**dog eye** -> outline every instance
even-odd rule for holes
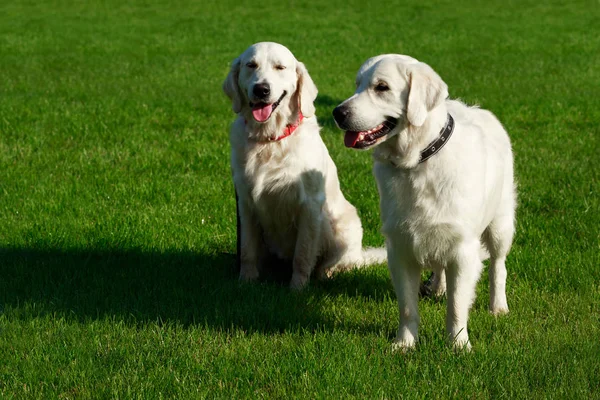
[[[252,61],[251,61],[247,63],[246,62],[246,66],[251,69],[253,69],[257,68],[257,66],[256,62]]]
[[[276,64],[275,69],[280,70],[285,70],[286,68],[285,66],[281,65],[277,65]]]
[[[376,85],[375,90],[379,92],[382,92],[390,90],[389,86],[386,84],[382,82],[381,82]]]

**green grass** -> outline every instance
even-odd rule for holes
[[[365,3],[354,0],[250,3],[218,2],[101,1],[41,0],[0,3],[0,398],[265,398],[600,398],[600,215],[598,154],[600,129],[600,7],[597,1],[437,1],[429,5],[419,1]],[[355,72],[367,57],[388,52],[409,54],[430,64],[448,83],[451,95],[492,110],[505,125],[513,141],[519,185],[518,232],[507,263],[510,315],[497,319],[487,313],[487,277],[482,277],[470,319],[472,354],[454,354],[444,343],[445,302],[421,301],[421,342],[416,351],[405,355],[390,352],[399,314],[385,265],[345,274],[296,294],[275,283],[238,286],[235,268],[235,205],[228,158],[228,127],[234,116],[220,88],[231,61],[252,42],[274,40],[287,45],[307,66],[320,91],[316,106],[324,139],[337,166],[345,195],[360,211],[367,245],[382,245],[376,189],[368,153],[346,150],[329,114],[335,105],[352,93]]]

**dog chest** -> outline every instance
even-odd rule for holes
[[[297,170],[277,162],[262,162],[259,160],[255,160],[246,164],[245,173],[245,179],[249,187],[251,196],[253,200],[257,205],[272,210],[283,207],[291,203],[296,204],[301,203],[304,199],[304,193],[301,175]]]
[[[375,172],[380,198],[380,204],[382,223],[382,232],[388,240],[408,251],[418,262],[423,263],[439,260],[444,260],[456,245],[467,235],[468,227],[472,223],[468,219],[461,216],[459,203],[447,198],[449,194],[435,185],[433,181],[424,176],[415,177],[408,172],[376,163]]]
[[[301,207],[305,206],[306,192],[300,175],[292,175],[279,170],[268,169],[265,171],[261,171],[253,182],[251,193],[253,207],[263,232],[265,241],[272,252],[283,258],[289,258],[293,257],[295,245],[297,238]]]

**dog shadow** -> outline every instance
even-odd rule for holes
[[[324,127],[333,129],[337,129],[335,122],[332,115],[333,109],[338,105],[344,100],[333,98],[327,95],[323,95],[319,94],[314,102],[319,123]]]
[[[275,333],[298,328],[310,330],[334,329],[335,321],[324,315],[320,299],[331,296],[331,286],[338,295],[346,295],[343,288],[347,288],[349,296],[357,295],[357,289],[348,287],[348,282],[312,284],[309,289],[301,292],[293,292],[287,287],[286,272],[280,271],[261,283],[239,284],[234,254],[218,253],[197,253],[189,251],[161,251],[151,252],[138,249],[121,250],[79,249],[64,250],[25,248],[1,248],[0,256],[0,311],[15,316],[25,315],[29,318],[47,315],[75,319],[82,322],[107,318],[133,324],[144,324],[149,322],[170,323],[186,326],[202,325],[225,330],[235,327],[248,331]],[[362,288],[368,292],[361,295],[377,297],[376,283]],[[352,329],[371,331],[374,327],[363,324]]]

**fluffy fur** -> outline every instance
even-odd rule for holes
[[[291,52],[281,44],[262,42],[251,46],[232,63],[230,72],[223,85],[224,92],[231,98],[233,111],[238,115],[230,131],[231,161],[234,183],[239,199],[239,215],[241,224],[240,281],[251,281],[258,278],[261,264],[266,254],[271,253],[282,259],[292,261],[293,272],[290,285],[294,289],[305,287],[315,267],[319,276],[328,276],[335,271],[384,262],[387,256],[384,249],[361,249],[362,227],[355,208],[345,199],[340,189],[336,168],[320,136],[313,103],[317,95],[317,89],[303,64],[295,59]],[[278,105],[266,121],[260,122],[252,114],[257,104],[276,105],[279,100]],[[305,117],[294,133],[282,140],[273,140],[282,134],[285,127],[298,121],[299,110]],[[255,85],[268,85],[270,92],[266,97],[257,98]]]
[[[363,148],[374,147],[374,173],[379,189],[381,214],[388,255],[388,266],[397,297],[400,314],[400,323],[394,347],[405,350],[414,347],[418,338],[419,313],[417,304],[421,270],[427,266],[436,272],[432,290],[440,295],[447,288],[447,309],[446,326],[449,341],[457,348],[470,348],[467,326],[468,314],[475,296],[475,287],[482,269],[482,243],[488,249],[491,257],[489,273],[490,289],[489,310],[495,315],[509,312],[505,292],[506,276],[505,259],[510,248],[515,228],[516,193],[513,178],[513,158],[509,137],[501,124],[491,112],[474,107],[469,107],[458,101],[447,100],[448,88],[441,78],[427,65],[407,56],[397,55],[383,55],[367,60],[358,72],[356,93],[334,110],[335,122],[352,137],[356,138],[356,132],[368,131],[387,120],[395,126],[386,135],[364,144]],[[443,149],[426,161],[419,164],[420,152],[438,137],[446,122],[448,112],[455,120],[454,132]]]

